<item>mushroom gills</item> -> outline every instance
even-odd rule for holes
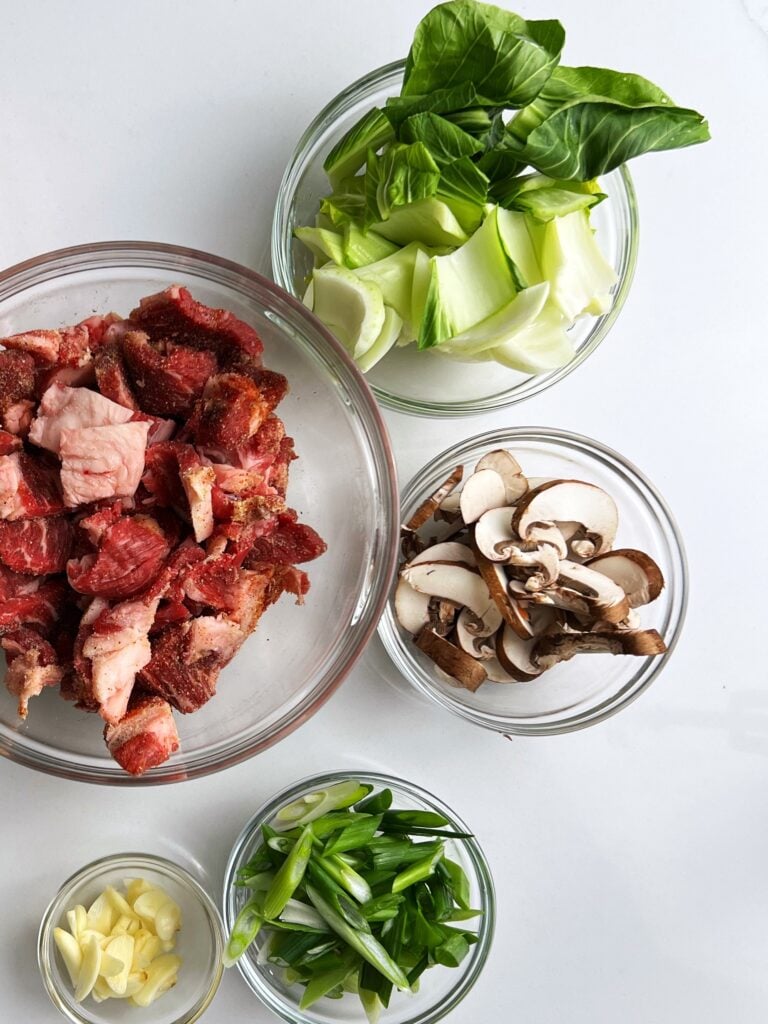
[[[623,589],[609,577],[582,564],[566,560],[561,560],[558,582],[571,590],[583,595],[597,613],[593,618],[601,618],[611,622],[618,622],[624,619],[630,610],[629,601]]]
[[[474,570],[465,565],[456,563],[422,563],[410,566],[402,570],[401,578],[419,592],[450,601],[457,605],[469,608],[478,619],[483,619],[489,632],[495,632],[501,622],[501,616],[483,578]]]
[[[598,486],[579,480],[552,480],[528,491],[517,503],[513,525],[523,539],[527,539],[529,529],[534,523],[551,522],[559,523],[578,522],[584,528],[588,540],[595,544],[595,554],[609,550],[613,543],[618,525],[618,510],[614,499]]]

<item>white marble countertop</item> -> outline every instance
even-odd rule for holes
[[[765,553],[759,535],[766,485],[766,166],[765,100],[768,95],[768,11],[763,0],[605,2],[560,0],[547,6],[519,3],[523,15],[560,17],[568,30],[567,61],[636,70],[709,116],[714,141],[703,147],[642,158],[632,167],[639,198],[641,241],[638,270],[627,304],[609,338],[584,366],[555,388],[514,409],[462,422],[387,416],[402,481],[432,455],[470,433],[506,424],[541,424],[571,428],[609,443],[641,467],[664,493],[684,532],[691,568],[691,602],[682,642],[664,673],[635,704],[602,725],[568,736],[507,741],[425,704],[399,680],[376,639],[342,689],[306,726],[255,760],[208,779],[177,786],[123,791],[73,784],[0,763],[0,1020],[54,1024],[59,1018],[42,989],[35,961],[35,934],[42,909],[65,876],[98,854],[142,845],[197,860],[218,896],[226,853],[255,804],[296,778],[321,769],[360,765],[392,771],[432,788],[473,825],[492,863],[500,917],[490,960],[474,990],[450,1017],[452,1024],[614,1024],[758,1024],[768,1013],[768,688],[763,651]],[[137,237],[194,246],[264,270],[272,210],[280,175],[300,130],[332,95],[363,72],[405,54],[415,22],[431,6],[428,0],[282,0],[277,5],[248,0],[69,0],[5,0],[0,68],[0,266],[72,243]],[[271,1020],[236,972],[229,972],[205,1020],[211,1024]]]

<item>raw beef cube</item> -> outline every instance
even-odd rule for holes
[[[27,435],[32,422],[35,405],[34,401],[30,399],[22,399],[7,408],[2,415],[2,427],[9,433],[23,437]]]
[[[16,435],[4,430],[0,430],[0,455],[7,455],[13,452],[22,450],[23,446],[21,438]]]
[[[165,533],[154,517],[139,514],[134,516],[123,516],[104,530],[99,540],[97,553],[70,560],[66,567],[70,586],[79,593],[114,599],[124,599],[144,590],[158,575],[170,551],[170,545]]]
[[[171,342],[164,342],[157,346],[150,343],[148,335],[141,331],[133,331],[126,334],[122,343],[122,352],[132,379],[133,391],[142,410],[157,416],[186,416],[203,391],[206,383],[217,371],[217,362],[214,353]]]
[[[94,364],[97,385],[101,394],[112,401],[130,410],[138,410],[139,407],[128,380],[126,369],[118,343],[114,341],[108,341],[96,353]]]
[[[72,547],[74,527],[66,518],[51,518],[37,518],[0,522],[0,561],[16,572],[37,576],[64,572]]]
[[[64,512],[58,468],[48,455],[33,455],[23,451],[0,456],[0,520],[14,520],[55,515]]]
[[[276,530],[267,536],[255,540],[245,565],[250,565],[265,562],[277,565],[291,565],[310,561],[322,555],[327,549],[327,545],[313,528],[297,522],[294,515],[281,515]]]
[[[205,448],[220,449],[229,454],[246,445],[251,437],[256,433],[272,411],[272,406],[252,380],[239,374],[228,373],[212,377],[205,387],[199,421],[195,433],[195,442]]]
[[[1,339],[0,344],[6,349],[28,353],[37,365],[55,363],[58,359],[61,337],[61,333],[57,330],[32,330]]]
[[[5,632],[23,625],[31,627],[42,633],[47,633],[63,615],[71,598],[66,582],[60,577],[52,577],[41,583],[38,577],[23,577],[27,582],[32,581],[38,585],[35,590],[20,593],[5,600],[0,604],[0,632]]]
[[[139,306],[131,314],[131,319],[140,325],[155,340],[165,339],[213,351],[224,355],[241,351],[253,357],[260,357],[263,350],[262,342],[255,330],[228,311],[205,306],[193,299],[186,287],[172,286],[162,292],[142,299]]]
[[[203,464],[200,456],[191,445],[178,445],[177,452],[181,481],[189,506],[195,540],[199,543],[205,540],[213,533],[214,519],[212,501],[212,488],[215,481],[215,474],[211,467]]]
[[[23,399],[32,399],[34,395],[35,379],[35,362],[31,355],[22,351],[10,351],[0,351],[0,412],[4,413],[11,406]]]
[[[135,776],[140,776],[146,771],[165,762],[179,748],[179,739],[171,709],[167,702],[158,697],[140,697],[134,699],[126,713],[118,723],[106,726],[104,734],[107,746],[111,754],[124,770]]]
[[[62,430],[60,452],[62,461],[61,480],[65,504],[69,507],[118,496],[132,496],[138,487],[144,468],[146,446],[149,424],[145,422],[131,422],[115,425]]]

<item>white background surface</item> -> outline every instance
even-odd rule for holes
[[[196,859],[218,895],[225,858],[244,820],[273,791],[315,770],[359,765],[398,773],[432,789],[471,823],[488,854],[497,884],[499,925],[487,969],[450,1024],[680,1024],[759,1024],[768,1014],[768,686],[765,668],[765,543],[761,536],[766,501],[766,148],[765,101],[768,96],[768,14],[764,0],[648,0],[644,3],[555,0],[547,4],[517,3],[520,14],[562,19],[568,32],[565,63],[591,63],[642,73],[710,118],[714,141],[703,147],[642,158],[632,166],[639,198],[641,242],[637,276],[624,311],[600,351],[556,389],[509,411],[461,422],[388,417],[402,481],[449,443],[492,426],[543,424],[583,431],[622,451],[651,477],[674,508],[687,542],[692,588],[687,626],[675,657],[651,689],[615,719],[571,736],[511,741],[479,730],[422,701],[397,679],[376,639],[346,684],[310,723],[258,759],[208,779],[173,787],[119,791],[64,782],[0,763],[0,1020],[52,1024],[59,1018],[43,992],[35,962],[35,932],[44,906],[66,876],[96,855],[134,847]],[[4,0],[0,68],[0,266],[61,246],[104,239],[146,239],[191,245],[265,270],[271,216],[280,174],[298,135],[319,108],[353,78],[404,54],[417,19],[432,5],[421,0],[194,1]],[[269,1020],[236,972],[229,972],[205,1021],[209,1024]]]

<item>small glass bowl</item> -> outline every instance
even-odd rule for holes
[[[186,870],[159,856],[135,853],[125,853],[105,857],[88,864],[64,883],[43,916],[38,937],[38,963],[45,987],[52,1002],[73,1024],[120,1024],[141,1019],[142,1024],[188,1024],[199,1019],[211,1003],[221,980],[224,940],[221,921],[215,904],[198,882]],[[147,1007],[139,1011],[123,999],[110,999],[97,1004],[89,995],[80,1003],[75,1002],[73,986],[53,939],[54,927],[66,927],[65,913],[79,903],[87,907],[109,884],[120,890],[125,879],[138,877],[162,887],[181,909],[182,921],[175,951],[183,960],[176,985]]]
[[[475,838],[446,844],[452,859],[460,863],[470,882],[470,906],[483,910],[482,916],[467,923],[472,928],[477,924],[478,941],[458,968],[433,968],[423,973],[417,993],[393,992],[389,1007],[381,1011],[380,1024],[434,1024],[454,1009],[475,983],[488,957],[495,924],[495,892],[488,864]],[[434,796],[412,783],[380,773],[345,771],[336,771],[309,777],[284,790],[258,810],[246,825],[235,843],[226,868],[223,899],[225,925],[229,932],[238,913],[248,898],[247,890],[234,886],[237,871],[249,861],[262,844],[261,825],[270,822],[281,807],[305,794],[351,779],[392,790],[394,806],[403,809],[435,811],[448,819],[450,828],[464,832],[471,831],[458,816]],[[282,969],[267,962],[258,962],[262,942],[258,937],[237,963],[243,978],[261,1001],[282,1019],[293,1024],[331,1024],[360,1021],[364,1016],[357,996],[349,993],[338,999],[323,998],[306,1010],[299,1009],[301,986],[285,984]]]
[[[628,293],[634,272],[638,245],[638,217],[636,197],[630,173],[623,167],[600,178],[601,189],[609,197],[592,210],[591,220],[603,253],[618,274],[611,309],[600,317],[582,317],[568,332],[576,351],[569,363],[550,372],[532,376],[491,363],[460,363],[431,350],[419,352],[414,345],[393,349],[365,376],[380,404],[398,411],[422,416],[445,417],[482,413],[510,406],[542,392],[568,375],[596,349],[617,319]],[[275,282],[300,299],[313,263],[310,252],[293,237],[296,227],[313,224],[320,200],[331,190],[322,165],[330,149],[364,113],[400,92],[405,62],[398,61],[375,70],[347,87],[317,115],[300,139],[284,173],[276,202],[272,233],[272,265]]]
[[[554,667],[532,682],[509,684],[484,683],[475,693],[452,684],[416,646],[411,636],[398,624],[394,611],[394,590],[379,626],[379,636],[399,672],[431,700],[470,721],[505,734],[546,735],[568,732],[597,723],[620,710],[645,690],[664,668],[679,638],[686,612],[688,584],[686,558],[679,530],[666,503],[650,481],[620,454],[590,438],[556,429],[525,427],[503,429],[475,436],[435,457],[413,478],[402,494],[401,521],[406,522],[418,506],[444,481],[455,466],[464,464],[466,477],[485,453],[498,448],[510,448],[527,476],[586,480],[603,488],[615,499],[619,510],[619,528],[614,548],[635,547],[649,554],[659,565],[666,584],[657,600],[639,610],[642,628],[655,628],[666,642],[667,653],[653,657],[581,655]]]

